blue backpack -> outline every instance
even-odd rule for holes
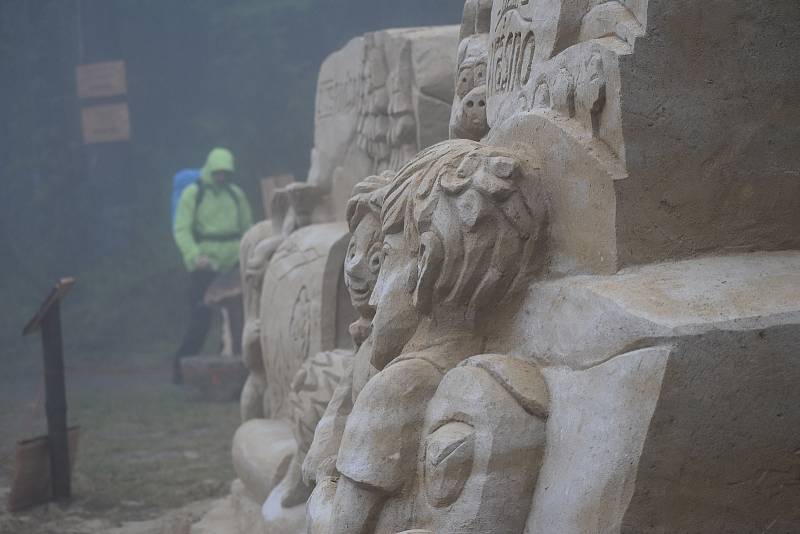
[[[199,181],[202,172],[198,169],[183,169],[174,175],[173,180],[173,187],[171,208],[172,210],[172,222],[174,227],[176,213],[179,201],[184,189],[193,184]]]

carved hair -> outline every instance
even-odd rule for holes
[[[358,225],[369,212],[375,214],[379,219],[385,195],[388,186],[395,175],[392,171],[386,171],[378,175],[368,177],[356,184],[346,207],[346,218],[351,233],[354,232]]]
[[[544,252],[541,248],[545,219],[544,209],[539,205],[534,209],[519,187],[521,175],[519,162],[513,154],[504,150],[465,140],[451,140],[436,145],[426,150],[400,170],[386,195],[381,217],[384,235],[402,232],[408,245],[418,253],[418,259],[427,254],[437,272],[434,287],[418,288],[414,298],[425,307],[425,300],[467,306],[467,312],[475,314],[504,300],[529,282],[531,277],[543,264]]]

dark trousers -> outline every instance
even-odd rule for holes
[[[189,303],[190,317],[188,327],[181,344],[175,355],[173,374],[175,379],[180,380],[181,375],[180,366],[180,361],[183,357],[197,355],[203,347],[211,325],[212,317],[212,309],[204,304],[205,293],[218,275],[216,271],[206,270],[197,270],[190,273],[189,294]]]

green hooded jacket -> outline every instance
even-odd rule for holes
[[[174,227],[174,238],[183,258],[186,268],[190,271],[196,270],[198,257],[207,256],[216,270],[225,271],[234,266],[238,261],[240,237],[252,226],[252,216],[248,201],[241,189],[233,183],[218,184],[212,177],[212,173],[218,171],[234,172],[234,159],[230,151],[222,148],[216,148],[211,151],[203,168],[199,180],[202,184],[203,193],[198,206],[197,200],[201,187],[197,182],[185,188],[181,195],[177,208]]]

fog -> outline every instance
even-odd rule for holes
[[[229,147],[237,159],[237,183],[244,189],[259,219],[261,215],[260,178],[289,172],[302,181],[307,175],[312,144],[316,79],[321,60],[353,37],[369,31],[392,27],[457,24],[464,2],[457,0],[152,0],[3,0],[0,4],[0,177],[2,184],[0,199],[0,307],[0,358],[18,360],[36,358],[38,343],[21,340],[21,328],[54,282],[62,276],[75,276],[79,282],[65,310],[65,342],[70,358],[117,359],[144,353],[173,353],[186,319],[184,311],[185,274],[170,231],[170,199],[173,174],[181,169],[200,167],[211,147]],[[105,103],[126,103],[130,114],[130,141],[83,144],[81,108]],[[125,95],[89,100],[77,97],[76,66],[106,61],[124,61],[127,81]]]
[[[238,403],[195,402],[170,380],[173,357],[187,328],[189,276],[173,236],[172,210],[173,176],[183,169],[200,169],[213,147],[226,147],[236,159],[234,182],[242,189],[256,222],[264,217],[261,183],[263,177],[290,174],[301,182],[308,176],[314,132],[316,83],[321,61],[354,37],[386,28],[459,24],[464,0],[7,0],[0,0],[0,318],[0,497],[4,502],[13,484],[16,442],[46,433],[41,341],[37,333],[23,338],[22,329],[60,278],[75,277],[75,284],[61,306],[69,423],[82,425],[78,461],[73,477],[73,500],[70,509],[40,507],[14,516],[0,510],[0,533],[109,532],[110,525],[147,520],[189,503],[226,495],[234,475],[230,460],[231,438],[240,421]],[[199,352],[220,353],[220,319],[215,312],[211,332]]]

